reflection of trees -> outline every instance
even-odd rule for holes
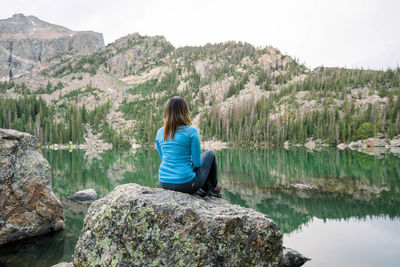
[[[311,218],[316,217],[323,219],[347,219],[353,217],[361,219],[371,216],[387,216],[390,218],[400,217],[400,195],[389,192],[384,192],[374,196],[370,194],[363,198],[346,194],[313,191],[299,192],[294,189],[278,188],[265,189],[262,191],[258,191],[256,196],[243,194],[243,190],[233,188],[225,187],[224,197],[231,202],[243,206],[249,207],[271,216],[274,221],[278,224],[283,233],[290,233],[297,229],[303,224],[307,223]],[[251,200],[252,197],[257,199],[256,203]]]
[[[336,185],[340,184],[344,190],[351,192],[356,187],[368,189],[374,192],[383,188],[393,192],[400,192],[400,184],[399,180],[400,166],[400,160],[391,154],[387,154],[381,159],[355,151],[346,150],[342,151],[330,148],[325,149],[320,152],[311,153],[303,148],[295,148],[288,151],[281,149],[255,150],[256,151],[242,150],[228,150],[217,152],[217,158],[219,167],[223,175],[228,179],[233,181],[260,187],[269,187],[273,185],[278,185],[296,183],[314,183],[323,186]]]
[[[326,149],[320,152],[312,153],[300,148],[292,150],[274,149],[257,151],[235,150],[222,151],[217,153],[217,158],[220,169],[220,181],[223,185],[224,195],[230,202],[255,209],[271,216],[279,225],[283,233],[289,233],[297,229],[315,217],[323,219],[346,219],[351,217],[364,218],[371,216],[387,216],[391,218],[400,217],[400,200],[399,159],[388,153],[382,160],[356,151],[339,151],[335,149]],[[292,183],[302,183],[316,185],[320,190],[301,191],[288,187]]]
[[[50,163],[52,175],[52,189],[58,197],[65,197],[71,195],[77,191],[89,188],[94,188],[100,197],[104,196],[118,185],[132,182],[153,187],[158,186],[158,171],[160,160],[155,150],[138,150],[134,153],[129,150],[110,150],[101,154],[101,159],[94,158],[89,165],[84,155],[84,151],[78,150],[69,151],[63,150],[54,151],[50,150],[44,150],[43,153],[45,157]]]

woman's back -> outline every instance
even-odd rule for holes
[[[196,175],[192,167],[201,167],[201,157],[200,140],[198,132],[196,128],[185,125],[183,126],[179,126],[175,132],[173,140],[170,139],[170,134],[166,141],[163,140],[164,127],[162,127],[158,130],[156,138],[156,143],[159,154],[162,161],[159,170],[159,181],[165,183],[172,183],[176,184],[185,183],[193,180]]]

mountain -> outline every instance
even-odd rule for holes
[[[374,136],[381,132],[388,139],[400,134],[400,69],[382,71],[321,67],[311,70],[297,60],[270,46],[258,47],[242,42],[228,42],[176,48],[162,36],[145,36],[135,33],[121,38],[99,49],[94,46],[92,52],[75,49],[57,53],[52,57],[41,58],[40,64],[30,70],[20,66],[14,66],[15,72],[25,73],[0,84],[1,101],[0,127],[11,127],[38,135],[44,144],[61,143],[84,143],[97,138],[118,146],[153,145],[156,130],[162,125],[165,104],[171,96],[180,95],[189,102],[194,125],[199,128],[203,140],[216,140],[238,144],[281,145],[287,141],[294,143],[303,143],[312,138],[334,145]],[[62,27],[47,33],[56,36],[67,30]],[[47,45],[40,53],[47,54],[54,51]],[[33,33],[31,29],[22,32],[26,36]],[[7,36],[17,39],[18,33]]]
[[[29,74],[36,67],[41,67],[41,63],[52,57],[63,53],[78,54],[89,54],[105,46],[102,34],[90,31],[84,32],[70,30],[64,27],[48,23],[41,20],[34,16],[25,16],[22,14],[14,14],[11,18],[0,20],[0,80],[6,80],[23,76]]]

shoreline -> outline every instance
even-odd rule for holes
[[[270,145],[263,143],[237,143],[225,142],[218,140],[208,140],[202,142],[201,150],[205,151],[210,150],[218,151],[228,149],[241,149],[245,148],[254,149],[283,148],[289,150],[299,147],[304,147],[310,152],[318,152],[325,148],[335,148],[338,150],[349,150],[361,152],[373,156],[379,156],[388,153],[390,153],[396,156],[400,157],[400,147],[388,145],[384,146],[371,146],[363,145],[363,140],[349,143],[349,144],[342,143],[338,145],[333,145],[322,143],[311,145],[308,142],[304,144],[287,144],[286,142],[282,145]],[[98,150],[100,152],[116,149],[110,144],[92,146],[87,144],[52,144],[50,145],[41,145],[41,149],[56,150],[68,150],[72,153],[72,150],[82,150],[89,151]],[[135,150],[140,148],[147,149],[155,148],[150,145],[137,145],[135,146],[127,147],[122,149],[128,149]]]

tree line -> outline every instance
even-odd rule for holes
[[[233,106],[222,114],[216,104],[202,116],[201,125],[202,134],[207,138],[216,137],[225,141],[231,141],[239,143],[265,143],[275,145],[282,145],[286,140],[296,143],[304,143],[309,138],[318,138],[326,141],[331,144],[336,144],[374,137],[379,133],[383,133],[388,139],[400,134],[400,70],[390,70],[383,72],[355,70],[348,71],[327,69],[310,76],[302,82],[296,84],[292,84],[257,101],[250,101],[245,104]],[[364,105],[356,105],[356,98],[350,96],[351,88],[369,87],[370,96],[377,91],[380,97],[387,97],[387,105],[368,103]],[[310,110],[301,110],[301,106],[296,102],[294,95],[299,91],[309,91],[308,100],[317,100],[318,107]],[[337,104],[334,98],[341,99],[342,105]]]
[[[79,107],[72,103],[68,105],[65,111],[56,110],[54,106],[49,107],[43,99],[32,95],[26,97],[26,95],[17,99],[0,98],[0,128],[9,128],[28,133],[36,136],[41,144],[66,144],[70,142],[77,144],[84,144],[85,124],[89,124],[95,132],[93,133],[101,132],[104,140],[111,143],[116,147],[129,146],[129,143],[113,129],[109,125],[106,120],[106,116],[111,106],[111,101],[99,106],[88,112],[85,106]]]

